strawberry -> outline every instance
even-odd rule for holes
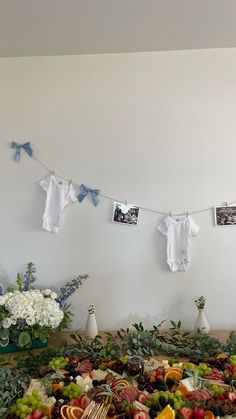
[[[44,415],[42,411],[38,409],[34,409],[31,413],[32,417],[32,419],[41,419]]]
[[[79,408],[80,406],[83,410],[87,407],[91,400],[90,399],[86,394],[82,394],[79,399],[79,404],[80,402]]]
[[[69,403],[71,407],[72,406],[81,407],[80,404],[80,399],[77,397],[73,397],[70,401]]]
[[[204,410],[203,408],[199,406],[195,406],[194,410],[193,411],[193,418],[196,419],[204,419]]]
[[[178,412],[186,419],[192,419],[193,417],[193,409],[185,407],[181,407]]]
[[[138,401],[143,404],[145,404],[143,403],[147,400],[148,396],[146,393],[142,392],[139,394]]]
[[[140,411],[138,412],[133,415],[133,419],[148,419],[148,415],[147,413],[143,411]]]

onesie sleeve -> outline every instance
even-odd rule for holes
[[[161,232],[163,235],[167,236],[168,232],[168,217],[166,218],[164,218],[161,223],[157,226],[157,230]]]
[[[192,218],[189,218],[190,228],[190,232],[191,236],[195,236],[197,235],[199,231],[199,227],[197,225],[193,220]]]
[[[47,192],[49,185],[50,180],[50,176],[45,177],[47,178],[41,180],[41,181],[38,182],[39,186],[45,191]]]
[[[76,202],[78,200],[78,196],[79,192],[73,185],[74,184],[70,184],[70,189],[68,197],[69,198],[69,202],[72,203]]]

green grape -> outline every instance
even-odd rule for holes
[[[181,397],[181,395],[182,395],[180,390],[177,390],[176,389],[175,394],[177,397]]]
[[[174,410],[178,411],[181,407],[181,404],[178,402],[174,402]]]

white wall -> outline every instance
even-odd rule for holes
[[[187,272],[170,273],[165,262],[165,241],[155,229],[162,217],[154,213],[141,211],[138,227],[111,224],[112,202],[102,198],[98,208],[93,207],[89,200],[68,207],[64,213],[60,234],[54,235],[42,230],[42,216],[46,197],[37,185],[37,181],[47,175],[47,171],[33,160],[23,155],[20,163],[14,162],[9,143],[13,138],[20,143],[30,139],[36,156],[61,175],[80,183],[100,188],[104,194],[147,207],[176,212],[196,210],[236,199],[236,49],[58,57],[14,58],[0,59],[0,143],[0,187],[1,193],[0,216],[1,231],[0,252],[0,277],[5,284],[14,281],[16,273],[22,270],[28,261],[34,261],[37,267],[38,284],[57,289],[76,274],[88,273],[91,277],[70,300],[75,316],[72,327],[84,329],[88,304],[95,303],[100,330],[124,328],[136,321],[142,321],[148,328],[164,319],[182,320],[184,327],[191,328],[197,315],[193,299],[204,294],[207,300],[207,313],[212,329],[235,329],[236,227],[214,228],[212,211],[201,213],[193,217],[200,228],[199,236],[193,239],[191,245],[192,264]]]

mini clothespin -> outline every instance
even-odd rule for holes
[[[124,202],[127,207],[127,201],[128,200],[124,201]]]
[[[227,208],[228,206],[228,202],[226,200],[225,205]]]
[[[172,214],[170,210],[169,212],[169,216],[172,217]]]
[[[53,175],[55,174],[54,169],[51,171],[52,176]]]
[[[189,214],[188,211],[186,211],[186,215],[188,218]]]

